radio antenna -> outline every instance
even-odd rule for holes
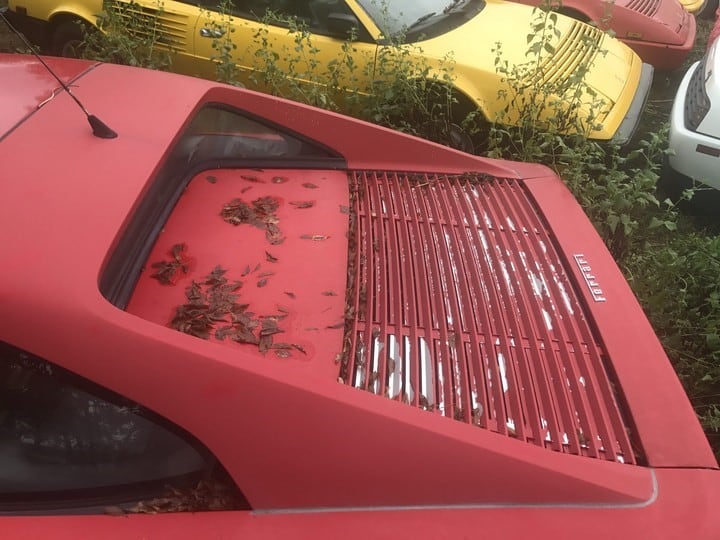
[[[97,116],[90,114],[77,97],[72,92],[69,86],[64,82],[58,76],[48,65],[29,42],[22,33],[17,30],[13,26],[5,16],[8,6],[0,7],[0,16],[11,31],[19,37],[25,45],[47,70],[58,82],[67,93],[77,104],[86,116],[92,129],[93,135],[100,138],[111,139],[118,137],[117,133],[104,123]]]

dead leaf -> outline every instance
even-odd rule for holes
[[[191,257],[187,256],[186,251],[186,244],[180,243],[172,246],[168,253],[171,257],[171,261],[160,261],[152,263],[151,267],[157,269],[150,277],[157,279],[162,285],[175,285],[180,278],[180,274],[186,275],[194,261]]]
[[[304,209],[311,208],[315,205],[315,201],[290,201],[289,204],[294,206],[299,209]]]
[[[247,175],[240,175],[240,178],[247,181],[255,183],[265,183],[265,181],[255,176]]]

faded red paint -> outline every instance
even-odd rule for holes
[[[658,341],[617,266],[570,192],[548,168],[530,164],[497,161],[465,154],[332,113],[211,82],[102,64],[76,81],[75,94],[120,136],[112,141],[94,138],[76,104],[62,93],[22,123],[0,142],[0,244],[3,248],[0,287],[0,339],[45,358],[144,405],[193,434],[216,456],[249,500],[255,511],[118,517],[81,515],[0,517],[3,538],[72,537],[268,538],[293,535],[317,538],[527,536],[531,534],[561,538],[672,538],[715,539],[720,528],[720,473],[692,409]],[[331,327],[344,310],[349,194],[346,175],[356,170],[460,174],[471,171],[512,180],[528,192],[594,329],[644,455],[639,466],[555,452],[337,383],[336,353],[341,349],[342,329]],[[213,170],[214,184],[198,173],[156,242],[127,312],[109,303],[97,288],[108,258],[171,147],[196,109],[211,101],[246,110],[335,150],[346,162],[335,170],[265,168],[265,178],[286,177],[287,182],[255,183],[244,194],[239,170]],[[184,335],[166,326],[175,306],[184,302],[185,281],[211,272],[217,263],[228,269],[228,279],[247,279],[241,291],[262,313],[283,304],[291,315],[277,323],[308,351],[283,359],[248,347]],[[223,204],[236,197],[251,201],[264,194],[282,201],[276,212],[285,242],[270,246],[261,228],[229,225],[218,216]],[[173,286],[163,286],[149,277],[150,266],[182,241],[197,264]],[[575,254],[583,254],[606,300],[597,303],[586,284],[587,272],[572,261]],[[27,66],[0,56],[4,78]],[[129,101],[129,88],[142,88],[142,99]],[[316,201],[311,208],[299,208],[290,201]],[[258,287],[254,276],[267,272],[265,287]]]

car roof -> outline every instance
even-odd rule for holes
[[[2,80],[2,92],[3,106],[0,110],[0,140],[15,126],[52,99],[61,86],[57,79],[34,57],[21,55],[3,55],[0,64],[0,80]],[[92,69],[93,65],[86,62],[56,58],[49,58],[45,61],[50,65],[57,76],[63,83],[68,84],[88,70]]]

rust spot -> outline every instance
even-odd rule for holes
[[[326,326],[327,329],[340,329],[344,328],[345,323],[344,322],[340,322],[333,325]]]
[[[317,185],[309,182],[305,182],[307,183],[303,183],[302,186],[308,189],[317,189],[318,187]]]
[[[266,259],[266,261],[272,263],[276,263],[278,260],[278,258],[269,253],[270,252],[265,251]]]
[[[212,175],[209,175],[205,177],[209,183],[214,184],[217,182],[217,177],[216,177]]]
[[[243,194],[248,191],[252,189],[253,186],[249,186],[242,188],[240,191],[241,194]]]
[[[341,205],[340,204],[339,209],[342,214],[349,214],[349,207],[345,205]]]
[[[316,234],[312,235],[308,234],[304,234],[300,236],[300,238],[306,240],[318,241],[322,241],[326,240],[330,238],[329,236]]]
[[[326,290],[328,291],[323,291],[321,294],[324,296],[337,296],[337,292],[336,294],[334,291]]]
[[[289,179],[289,178],[282,176],[274,176],[271,181],[276,184],[286,183]]]
[[[288,296],[289,298],[293,299],[297,298],[296,297],[295,293],[291,292],[289,292],[285,291],[284,294]]]
[[[261,288],[265,286],[267,286],[266,285],[268,281],[266,278],[262,278],[264,279],[260,279],[257,283],[257,287]]]

